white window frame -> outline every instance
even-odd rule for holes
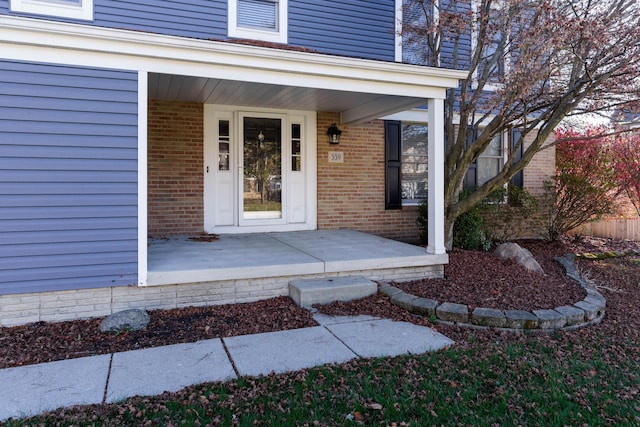
[[[500,150],[502,154],[496,155],[484,155],[490,149],[490,145],[479,155],[476,164],[476,185],[480,186],[484,184],[484,182],[480,184],[477,178],[477,174],[479,170],[478,160],[483,159],[500,160],[500,165],[497,174],[498,174],[503,170],[508,159],[508,152],[507,147],[508,145],[507,136],[505,133],[501,133],[493,137],[495,138],[499,136],[500,137],[501,145]],[[489,177],[487,181],[496,176]]]
[[[404,125],[412,125],[423,126],[427,127],[427,152],[423,154],[414,154],[411,156],[419,157],[423,158],[428,170],[428,143],[428,128],[429,124],[425,122],[411,121],[401,121],[402,133],[403,137],[401,143],[402,156],[401,163],[401,186],[403,179],[402,180],[403,175],[402,168],[404,164],[404,157],[410,155],[405,153],[404,132]],[[424,199],[416,198],[402,198],[402,206],[418,206]],[[427,177],[427,186],[428,184],[428,175]],[[426,199],[429,196],[425,196]],[[428,193],[428,187],[427,190]]]
[[[471,51],[474,52],[478,43],[478,26],[477,21],[479,5],[479,0],[473,0],[471,5],[472,9],[473,19],[471,35]],[[487,82],[482,89],[485,91],[492,91],[494,92],[504,87],[504,83],[491,83]],[[511,59],[509,54],[504,59],[504,78],[509,74],[511,66]],[[476,67],[473,73],[472,78],[472,88],[477,90],[478,84],[478,80],[477,75],[478,71]],[[503,0],[497,0],[495,3],[502,7]]]
[[[277,4],[277,17],[278,27],[277,31],[272,31],[239,27],[237,14],[238,6],[238,0],[228,0],[228,36],[236,38],[254,39],[268,42],[281,43],[286,44],[288,41],[288,0],[270,0]]]
[[[50,16],[89,21],[93,21],[93,0],[80,0],[79,2],[60,0],[10,0],[10,8],[12,12],[17,12]]]

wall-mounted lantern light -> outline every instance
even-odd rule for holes
[[[330,144],[339,144],[340,140],[340,136],[342,132],[336,125],[336,123],[334,123],[328,128],[327,132],[328,138]]]

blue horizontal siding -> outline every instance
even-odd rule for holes
[[[25,289],[36,289],[40,288],[47,289],[53,289],[59,286],[60,280],[55,276],[59,275],[52,275],[52,277],[39,277],[34,280],[29,280],[17,282],[9,282],[4,284],[3,289],[3,294],[16,294],[23,293]],[[99,275],[100,271],[87,271],[86,275],[92,279],[90,281],[110,283],[110,286],[125,286],[130,284],[131,276],[125,276],[113,278],[111,274]],[[76,278],[68,278],[64,279],[65,286],[71,289],[83,289],[90,288],[93,286],[87,285],[88,282],[86,277],[78,277]]]
[[[125,148],[130,148],[130,136],[126,135],[119,137],[112,135],[92,135],[90,139],[81,134],[76,135],[64,134],[60,135],[48,133],[42,134],[30,133],[28,139],[23,138],[24,134],[22,128],[16,132],[11,132],[3,128],[0,134],[0,145],[6,145],[15,144],[15,141],[20,140],[21,144],[28,145],[35,145],[43,147],[55,146],[78,147],[102,147]]]
[[[91,183],[96,181],[106,183],[116,182],[123,183],[130,183],[132,179],[135,179],[131,172],[125,172],[109,170],[104,171],[88,170],[41,170],[36,173],[29,169],[25,170],[11,169],[11,163],[4,169],[0,166],[0,182],[8,182],[9,179],[24,183],[31,182],[38,182],[61,183],[69,182],[78,183]]]
[[[12,256],[21,257],[43,256],[50,255],[76,255],[74,251],[80,246],[74,243],[56,243],[54,244],[24,245],[12,245]],[[84,242],[80,248],[91,249],[93,254],[110,253],[120,253],[127,254],[130,250],[130,242],[126,241],[109,241],[105,242]]]
[[[395,60],[395,2],[388,0],[353,0],[346,2],[338,2],[331,0],[289,0],[289,44],[302,46],[316,50],[322,53],[391,61]]]
[[[391,0],[352,0],[345,2],[330,0],[288,0],[288,44],[304,47],[328,54],[391,61],[395,59],[395,2]],[[228,34],[227,11],[227,0],[94,0],[94,21],[87,24],[103,27],[123,29],[202,39],[225,40]],[[8,0],[0,0],[0,13],[10,13]],[[58,21],[74,21],[53,17],[34,17]]]
[[[130,284],[131,274],[120,276],[113,276],[113,270],[116,269],[123,271],[128,271],[132,266],[127,263],[120,264],[96,265],[82,265],[67,267],[18,269],[5,271],[1,271],[4,280],[3,289],[9,289],[14,291],[12,293],[23,293],[25,287],[32,289],[44,288],[46,290],[58,288],[60,282],[65,282],[65,288],[74,289],[85,289],[94,287],[89,284],[93,281],[99,281],[106,286],[121,286]]]
[[[20,208],[30,208],[40,205],[47,208],[53,208],[57,207],[61,208],[68,207],[75,209],[85,206],[89,208],[93,206],[104,206],[106,213],[110,209],[122,206],[127,206],[137,201],[137,195],[107,194],[96,194],[86,195],[80,199],[73,195],[58,195],[54,198],[39,197],[39,194],[29,195],[19,194],[21,195],[3,195],[1,199],[7,203],[0,207],[0,218],[5,219],[10,219],[10,216],[3,216],[5,211]],[[30,215],[24,210],[21,215],[29,215],[29,218],[38,218],[50,216],[54,219],[53,212],[45,214],[45,216],[37,215]],[[95,212],[96,217],[102,216],[100,212]]]
[[[141,31],[169,35],[206,39],[224,39],[227,35],[227,0],[140,0],[136,1],[122,0],[94,0],[94,22],[78,21],[50,16],[45,17],[34,15],[10,12],[9,0],[0,0],[0,14],[11,14],[41,18],[54,21],[77,22],[103,27]]]
[[[165,0],[141,0],[137,1],[119,0],[94,0],[94,7],[95,25],[116,28],[132,29],[155,33],[205,39],[222,39],[227,37],[227,0],[181,0],[177,1]]]
[[[443,39],[440,54],[440,63],[442,67],[464,70],[468,69],[470,63],[471,53],[471,43],[470,22],[467,31],[457,41],[450,37],[445,36]],[[414,64],[426,64],[426,58],[430,55],[427,44],[420,36],[416,37],[409,34],[403,35],[403,61]],[[424,11],[419,3],[414,1],[404,0],[404,12],[403,19],[408,23],[425,25]],[[456,2],[455,7],[457,12],[469,17],[471,10],[471,2]],[[442,1],[442,8],[448,12],[453,12],[452,7],[447,0]],[[455,64],[454,55],[456,56],[457,64]]]
[[[116,230],[122,227],[126,222],[130,226],[136,226],[135,221],[130,216],[123,219],[117,216],[112,216],[104,218],[65,218],[59,219],[47,218],[28,220],[24,219],[16,220],[5,220],[0,222],[0,232],[8,233],[9,232],[37,232],[56,231],[93,230]]]
[[[102,196],[91,195],[80,198],[76,196],[58,196],[54,198],[46,197],[30,196],[28,201],[24,201],[29,196],[13,196],[17,199],[23,198],[21,206],[4,208],[0,208],[0,220],[12,220],[18,218],[23,220],[42,219],[54,219],[69,218],[76,219],[89,217],[98,220],[102,218],[123,218],[134,214],[130,206],[123,204],[132,199],[120,195]],[[2,196],[3,200],[11,201],[12,197]],[[113,201],[113,205],[107,205],[109,200]],[[33,209],[37,206],[41,209]],[[43,200],[38,203],[38,199]]]
[[[15,61],[0,61],[0,186],[0,293],[19,293],[127,285],[137,283],[137,72],[62,66]]]

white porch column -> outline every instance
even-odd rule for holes
[[[434,99],[432,98],[428,100],[428,241],[427,252],[431,254],[445,254],[446,250],[444,242],[444,150],[445,145],[444,130],[444,103],[443,99]]]

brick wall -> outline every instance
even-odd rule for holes
[[[540,151],[534,156],[529,164],[524,171],[524,186],[532,195],[539,196],[544,192],[543,186],[544,181],[549,180],[555,171],[555,145],[553,145],[555,138],[552,134],[545,144],[545,148]],[[535,137],[535,134],[529,134],[525,139],[525,149],[529,147]]]
[[[417,207],[406,207],[401,210],[385,210],[384,159],[384,122],[379,120],[355,126],[338,125],[342,131],[340,145],[330,145],[327,141],[326,131],[331,124],[340,122],[338,114],[318,113],[318,229],[352,229],[409,242],[417,242],[419,233],[416,223]],[[344,152],[344,163],[328,163],[328,155],[330,151]]]
[[[148,115],[148,234],[153,237],[202,233],[203,229],[203,104],[199,103],[150,100]]]

